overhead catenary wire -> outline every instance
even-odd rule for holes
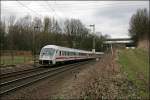
[[[42,17],[43,16],[30,8],[26,6],[22,3],[20,1],[16,0],[19,4],[31,11],[36,14],[37,14]]]
[[[112,5],[128,5],[131,4],[138,5],[140,4],[130,3],[114,3],[102,4],[99,2],[95,2],[95,4],[90,4],[94,6],[99,6]],[[71,3],[73,4],[55,4],[58,6],[73,6],[73,5],[77,6],[82,5],[80,6],[86,5],[90,2],[84,3],[86,2],[82,3],[77,4],[79,5],[75,4]],[[146,2],[146,4],[147,4],[147,3]]]
[[[125,6],[125,5],[130,5],[130,4],[139,5],[139,4],[135,4],[135,3],[109,3],[109,4],[101,4],[97,2],[96,4],[90,4],[94,6],[119,5],[123,6],[124,5]],[[74,5],[74,6],[78,6],[81,5],[81,6],[87,5],[88,3],[80,3],[77,5],[77,4],[73,4],[73,3],[72,4],[59,4],[57,3],[57,4],[55,3],[55,6],[63,6],[66,7],[66,5],[68,6],[73,6]],[[46,5],[40,4],[40,5],[32,5],[32,6],[46,6]],[[10,7],[15,7],[14,5],[13,6],[12,5]],[[15,0],[18,1],[18,0]],[[47,2],[48,2],[48,1]],[[16,7],[17,7],[17,6]]]
[[[109,5],[98,6],[90,7],[83,9],[84,7],[81,9],[82,8],[78,9],[79,8],[75,9],[77,8],[73,8],[72,7],[71,12],[80,12],[85,11],[85,12],[89,10],[94,10],[98,8],[99,7],[100,8],[101,7],[105,7],[110,5],[112,4],[107,4]],[[47,6],[56,14],[54,15],[61,17],[56,13],[55,9],[54,9],[51,7],[49,7],[51,6],[46,3],[48,5],[38,5],[42,7],[45,6],[43,7]],[[137,5],[133,4],[129,4],[127,5],[120,5],[121,7],[130,6],[134,6],[132,7],[137,6],[146,6],[141,4]],[[24,5],[21,3],[21,5],[25,7],[29,10],[41,16],[41,15],[36,12],[28,7]],[[8,7],[8,8],[12,6],[7,6],[7,7],[4,8],[6,9]],[[117,6],[112,6],[115,7],[119,7]],[[63,8],[65,8],[64,6]],[[20,3],[20,2],[19,1],[19,3]],[[13,5],[13,7],[14,7],[14,6]],[[17,7],[17,6],[16,5],[16,7]],[[44,12],[45,12],[45,11],[44,10]]]
[[[72,7],[68,10],[71,10],[71,13],[81,13],[90,11],[103,7],[107,7],[108,6],[115,7],[122,6],[120,7],[134,6],[132,7],[137,6],[146,6],[141,4],[136,5],[138,4],[128,3],[115,3],[103,4],[99,4],[95,2],[87,2],[86,4],[86,2],[83,4],[84,3],[79,4],[81,3],[77,3],[73,4],[72,2],[72,5],[79,5],[90,4],[92,5],[92,7],[88,6],[89,7],[84,7],[84,6],[81,8],[80,9],[75,6],[74,8]],[[60,14],[57,14],[54,8],[48,3],[51,3],[47,1],[46,5],[36,5],[35,6],[39,6],[43,7],[48,6],[48,8],[50,8],[53,13],[54,11],[55,16],[57,16],[61,18],[62,17],[58,15]],[[16,0],[18,3],[24,7],[37,15],[42,16],[41,14],[35,11],[28,6],[25,5],[21,2],[17,0]],[[65,7],[67,7],[62,5],[68,5],[68,6],[71,4],[61,4],[57,3],[57,5],[55,2],[55,6],[62,8],[62,9],[60,9],[61,14],[63,14],[62,10],[63,8],[65,11]],[[42,11],[42,13],[47,12],[49,11]],[[10,6],[5,6],[7,7],[4,7],[5,9]],[[112,5],[116,5],[116,6],[110,6]],[[61,6],[56,6],[59,5]],[[33,6],[35,5],[33,5],[31,5]],[[66,12],[68,12],[67,10]]]
[[[46,3],[49,8],[50,8],[53,13],[54,11],[55,16],[56,16],[60,17],[58,15],[55,11],[55,9],[53,9],[49,3],[47,2],[49,1],[44,1],[46,2],[48,3]]]
[[[55,16],[57,16],[62,20],[64,21],[64,19],[61,19],[61,15],[60,17],[56,12],[54,8],[51,8],[53,7],[49,4],[48,0],[46,4],[47,4],[47,5],[51,10],[52,11],[54,12]]]
[[[74,13],[78,13],[82,12],[80,13],[91,11],[97,9],[98,9],[98,7],[91,7],[91,8],[79,9],[81,10],[77,9],[71,9],[71,12]],[[146,6],[144,5],[127,5],[130,6],[134,6],[132,7],[137,6]],[[59,18],[60,17],[56,12],[55,10],[55,16],[56,14]],[[24,13],[25,12],[21,12],[17,11],[20,13]],[[113,7],[117,7],[119,6],[115,6]],[[46,12],[48,11],[44,11],[42,12]],[[100,9],[101,6],[99,6]],[[123,5],[122,7],[124,7]],[[52,11],[54,11],[53,9]],[[6,7],[5,8],[6,10]],[[34,13],[35,13],[35,12],[34,11]],[[36,14],[37,14],[37,13],[36,12]],[[62,14],[63,14],[63,13],[62,12]],[[40,14],[40,16],[41,16],[41,15]]]
[[[72,4],[74,3],[64,4],[60,4],[56,3],[58,4],[55,3],[55,6],[59,5],[63,6],[64,5],[68,5],[69,7],[70,4],[75,5],[73,4],[78,5],[78,4],[81,5],[91,3],[89,4],[93,3],[97,3],[93,5],[95,6],[93,7],[88,7],[90,6],[86,7],[83,7],[82,9],[78,9],[79,8],[75,9],[77,8],[70,9],[73,10],[70,12],[74,11],[72,12],[79,12],[83,10],[85,11],[93,9],[97,9],[97,7],[102,7],[114,5],[119,5],[117,6],[112,6],[115,7],[122,6],[120,7],[127,6],[146,6],[144,5],[139,4],[141,5],[137,4],[139,5],[131,3],[115,3],[103,4],[99,4],[96,2],[85,2],[83,3],[76,3]],[[42,6],[47,6],[53,11],[55,15],[60,17],[56,12],[54,8],[51,7],[48,1],[47,1],[46,5],[36,5],[35,6],[39,6],[44,7]],[[16,0],[19,4],[25,7],[29,10],[41,16],[42,15],[38,13],[27,6],[26,6],[20,2],[21,1]],[[8,6],[4,8],[10,7]],[[62,7],[62,8],[66,8],[64,7],[66,6]],[[35,5],[33,5],[31,5],[33,6]],[[85,8],[84,10],[83,8]]]

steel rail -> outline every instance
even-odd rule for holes
[[[32,83],[36,82],[48,77],[53,76],[68,70],[74,68],[78,68],[76,66],[80,67],[77,65],[86,64],[86,62],[90,62],[88,61],[85,62],[82,62],[74,64],[72,64],[61,67],[51,70],[42,72],[39,74],[39,73],[34,75],[30,75],[30,78],[29,76],[22,78],[24,79],[19,78],[21,79],[17,79],[9,82],[2,83],[1,86],[4,85],[17,82],[17,81],[24,80],[26,77],[26,79],[29,78],[27,79],[34,78],[34,76],[37,76],[38,77],[37,79],[30,81],[26,82],[23,84],[10,88],[0,92],[0,96],[11,91],[15,90],[28,85]],[[40,76],[39,78],[38,75],[43,75],[45,76]],[[52,73],[47,73],[49,72],[54,72]],[[72,67],[67,67],[70,66]],[[64,70],[59,70],[62,69]],[[58,69],[58,73],[57,71]],[[44,75],[45,73],[46,75]]]
[[[0,86],[6,85],[14,82],[26,79],[32,77],[42,74],[44,74],[44,73],[53,71],[64,68],[65,67],[70,65],[65,65],[67,66],[58,67],[54,69],[48,69],[47,71],[47,69],[36,74],[30,75],[23,77],[15,79],[10,81],[5,81],[7,82],[0,83]]]
[[[0,79],[1,79],[14,76],[17,75],[19,75],[27,73],[41,69],[43,67],[39,66],[41,67],[36,67],[29,69],[18,71],[10,72],[8,73],[0,74]]]

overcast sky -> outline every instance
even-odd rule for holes
[[[94,23],[96,32],[102,32],[102,34],[107,34],[111,36],[113,38],[124,38],[128,37],[128,33],[129,23],[131,16],[135,13],[138,8],[147,8],[149,11],[149,1],[1,1],[1,14],[2,20],[5,16],[5,19],[12,15],[16,16],[17,18],[22,17],[26,15],[30,15],[33,17],[37,16],[43,18],[44,16],[48,16],[57,18],[59,20],[64,20],[68,18],[73,18],[80,19],[84,25],[88,28],[91,28],[87,26]]]

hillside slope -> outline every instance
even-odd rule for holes
[[[149,81],[148,83],[149,77],[149,60],[148,51],[146,51],[142,49],[133,49],[135,50],[129,49],[131,50],[120,50],[119,53],[119,63],[121,64],[122,68],[121,67],[122,72],[124,72],[130,81],[134,83],[138,90],[138,95],[143,98],[144,97],[145,99],[145,97],[147,98],[149,94]]]

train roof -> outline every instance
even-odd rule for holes
[[[47,45],[42,48],[52,48],[57,49],[66,50],[71,52],[75,52],[73,51],[78,52],[91,53],[94,53],[92,51],[88,51],[76,49],[64,47],[55,45]]]

